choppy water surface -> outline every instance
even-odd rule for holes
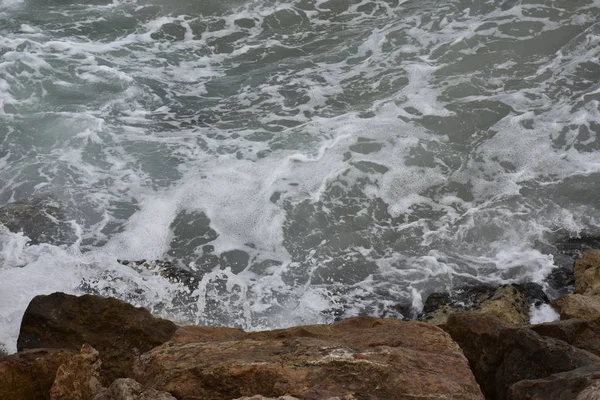
[[[23,311],[32,296],[59,290],[74,293],[90,292],[120,297],[180,321],[257,329],[318,322],[361,313],[383,316],[407,316],[410,304],[417,309],[428,293],[474,282],[541,280],[554,268],[551,244],[561,237],[599,233],[600,157],[600,0],[497,1],[299,0],[276,1],[134,0],[124,1],[0,0],[0,204],[49,196],[60,204],[76,235],[74,242],[27,245],[27,237],[1,230],[2,260],[0,271],[0,338],[12,351]],[[143,268],[119,264],[116,260],[169,259],[198,279],[184,286]]]

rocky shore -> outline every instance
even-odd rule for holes
[[[552,304],[560,314],[560,321],[530,325],[530,309],[549,300],[537,285],[508,285],[497,287],[472,287],[450,294],[434,294],[427,300],[421,322],[367,317],[350,318],[330,325],[301,326],[264,332],[245,332],[239,329],[195,326],[179,326],[170,321],[154,317],[148,311],[115,299],[91,295],[75,296],[59,293],[34,298],[25,312],[18,340],[18,353],[0,356],[0,399],[104,400],[291,399],[331,400],[396,399],[517,400],[528,399],[585,400],[600,399],[600,250],[589,250],[574,265],[575,292],[556,299]]]

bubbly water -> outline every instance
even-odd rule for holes
[[[530,281],[541,282],[554,267],[552,243],[563,237],[600,233],[600,0],[327,0],[0,0],[0,204],[48,197],[59,204],[76,237],[69,243],[31,243],[23,234],[0,229],[0,340],[13,352],[21,318],[31,297],[56,291],[117,296],[180,322],[260,329],[321,322],[358,314],[409,318],[429,293],[467,284]],[[166,277],[160,264],[119,264],[118,260],[167,260],[193,280],[182,282]]]

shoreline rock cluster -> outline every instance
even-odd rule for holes
[[[328,325],[301,326],[264,332],[247,332],[233,328],[183,326],[152,316],[145,308],[137,308],[120,300],[92,295],[76,296],[59,293],[34,298],[25,312],[18,340],[18,353],[0,356],[0,399],[101,400],[167,400],[284,399],[331,400],[398,399],[515,400],[532,399],[583,400],[600,399],[600,306],[600,250],[589,250],[574,264],[575,292],[552,301],[562,320],[529,326],[529,304],[548,300],[536,285],[506,285],[496,288],[474,287],[458,295],[433,294],[427,302],[422,319],[435,323],[366,317],[355,317]]]

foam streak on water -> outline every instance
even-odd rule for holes
[[[266,0],[246,1],[178,0],[76,1],[0,0],[0,204],[49,197],[61,204],[62,216],[74,231],[71,241],[28,245],[24,234],[0,231],[0,340],[13,350],[23,310],[34,295],[59,291],[116,296],[177,320],[205,324],[221,324],[256,329],[319,322],[350,315],[406,316],[419,307],[429,293],[471,283],[542,281],[554,267],[553,243],[564,237],[598,233],[600,180],[600,45],[600,1],[532,1]],[[194,279],[177,284],[156,266],[121,265],[117,260],[168,259]]]

